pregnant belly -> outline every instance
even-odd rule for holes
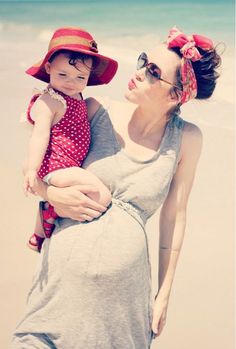
[[[62,230],[57,230],[50,239],[46,239],[41,256],[42,262],[31,293],[27,314],[18,331],[49,334],[58,348],[124,348],[148,348],[148,341],[150,337],[150,273],[145,232],[141,226],[136,220],[120,207],[113,205],[106,213],[98,219],[88,223],[75,224],[65,228],[66,222],[62,223]]]
[[[129,214],[120,207],[113,205],[105,214],[98,219],[88,223],[72,225],[55,233],[51,238],[49,252],[54,255],[53,259],[55,264],[55,259],[63,259],[63,270],[66,267],[68,273],[72,273],[79,276],[86,275],[92,278],[113,278],[121,273],[128,272],[134,268],[138,268],[141,263],[148,263],[146,235],[141,225]],[[62,223],[61,228],[63,228],[63,224],[67,225],[67,222]]]

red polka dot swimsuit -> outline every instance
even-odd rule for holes
[[[88,120],[88,116],[86,102],[83,100],[78,100],[72,97],[66,95],[60,91],[56,91],[51,88],[45,92],[48,92],[54,98],[59,100],[67,107],[63,117],[55,125],[51,127],[49,143],[43,160],[37,175],[42,179],[49,173],[59,169],[71,167],[80,167],[88,152],[90,143],[90,125]],[[30,111],[34,103],[41,94],[37,94],[32,97],[27,112],[27,119],[33,124],[35,123],[30,116]]]

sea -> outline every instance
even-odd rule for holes
[[[169,30],[175,25],[187,34],[202,34],[211,38],[217,47],[218,52],[222,55],[222,65],[220,69],[221,76],[212,103],[217,103],[213,109],[218,114],[214,116],[214,121],[222,125],[222,120],[225,120],[225,127],[234,127],[235,86],[235,5],[233,0],[200,0],[196,1],[182,0],[122,0],[52,1],[41,0],[21,1],[0,1],[0,46],[1,52],[5,52],[5,65],[12,59],[12,55],[16,56],[13,60],[17,70],[17,74],[24,74],[24,69],[44,57],[48,43],[55,29],[62,26],[78,26],[86,29],[93,35],[98,44],[99,51],[118,60],[119,68],[117,76],[109,87],[103,89],[99,87],[101,93],[105,93],[111,98],[121,98],[125,87],[134,71],[138,54],[153,47],[160,42],[166,40]],[[219,111],[219,105],[222,106],[223,119]],[[6,74],[3,65],[0,69],[2,74]],[[98,91],[98,87],[89,89],[91,91]]]

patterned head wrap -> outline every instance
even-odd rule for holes
[[[181,76],[182,80],[183,88],[181,99],[181,104],[185,103],[191,99],[195,98],[197,94],[197,83],[195,74],[193,69],[192,62],[198,61],[202,57],[197,48],[198,46],[204,50],[208,50],[213,49],[213,42],[208,38],[204,36],[194,34],[190,36],[187,36],[176,27],[174,27],[170,30],[167,41],[168,48],[174,48],[179,47],[182,55],[181,64]]]

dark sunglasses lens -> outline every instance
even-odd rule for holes
[[[150,64],[148,68],[149,73],[154,77],[157,79],[160,79],[161,77],[161,71],[159,67],[155,64]]]
[[[161,78],[161,71],[159,67],[155,64],[153,63],[151,63],[147,65],[146,72],[146,76],[148,80],[150,83],[154,83]]]
[[[147,58],[147,55],[145,53],[141,53],[138,59],[137,64],[137,70],[141,69],[147,65],[147,60],[148,62]]]

